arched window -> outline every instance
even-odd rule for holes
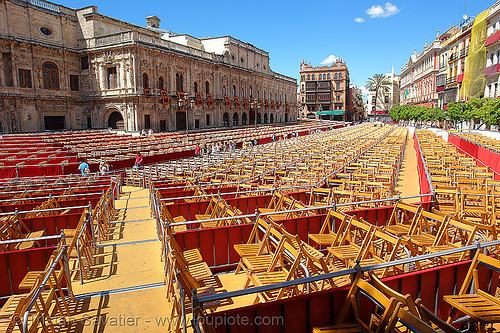
[[[274,122],[274,116],[272,112],[269,117],[269,122],[272,123]]]
[[[236,87],[237,86],[233,85],[233,96],[237,96],[237,92]]]
[[[228,127],[229,125],[229,115],[226,111],[223,115],[223,127]]]
[[[183,78],[182,74],[176,73],[176,91],[183,91]]]
[[[194,83],[194,93],[198,93],[198,85],[196,81]]]
[[[209,81],[206,81],[205,84],[205,92],[206,94],[210,94],[210,85]]]
[[[51,62],[45,62],[42,67],[43,71],[44,87],[46,89],[59,89],[59,75],[57,66],[53,63]]]
[[[267,113],[264,113],[264,123],[266,124],[268,121],[268,117]]]
[[[245,111],[242,115],[242,125],[247,125],[247,115]]]
[[[329,72],[327,75],[327,79],[330,79],[331,77]]]
[[[339,73],[339,79],[342,79],[342,73]]]
[[[145,88],[149,88],[149,84],[148,75],[147,73],[143,73],[143,87]]]
[[[312,80],[315,80],[315,74],[312,74]]]
[[[310,80],[310,74],[307,74],[307,80]]]
[[[237,126],[238,124],[239,118],[237,113],[235,112],[233,115],[233,126]]]
[[[160,76],[158,80],[158,87],[160,90],[164,90],[164,80],[162,76]]]
[[[334,78],[337,79],[338,77],[338,73],[335,73]]]
[[[226,88],[224,84],[222,87],[222,95],[226,95]]]
[[[249,93],[250,91],[249,97],[252,98],[253,97],[253,93],[251,85],[250,88]]]
[[[244,89],[242,87],[241,92],[241,97],[245,97]]]
[[[261,92],[257,91],[257,98],[260,98],[260,93]]]

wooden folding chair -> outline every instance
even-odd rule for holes
[[[495,292],[480,289],[479,280],[479,265],[500,273],[500,260],[486,256],[478,250],[471,263],[462,285],[460,289],[456,295],[444,295],[442,299],[453,307],[448,318],[447,322],[451,323],[458,311],[462,312],[468,316],[479,324],[479,332],[483,333],[486,332],[486,326],[500,322],[500,301],[489,292]]]
[[[346,299],[339,315],[334,325],[321,326],[317,327],[313,327],[313,333],[340,332],[362,333],[367,332],[373,332],[377,333],[386,331],[386,327],[389,323],[398,302],[395,298],[388,299],[383,293],[369,283],[362,279],[362,274],[357,274],[353,282],[352,286],[347,295]],[[361,293],[369,300],[375,304],[373,305],[382,309],[382,313],[379,320],[367,322],[363,321],[358,304]],[[344,323],[347,312],[352,307],[354,318],[354,322],[350,323]]]
[[[328,246],[335,246],[338,244],[334,244],[335,239],[338,238],[338,234],[343,234],[345,230],[345,226],[348,224],[347,220],[351,218],[351,217],[341,212],[337,212],[330,208],[318,234],[308,234],[309,239],[317,244],[321,247]],[[338,230],[336,232],[335,227],[337,220],[339,220],[338,226]]]

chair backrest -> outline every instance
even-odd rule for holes
[[[500,273],[500,260],[490,257],[481,253],[482,252],[478,250],[472,261],[463,283],[457,295],[462,295],[468,293],[470,289],[471,283],[473,283],[474,290],[479,289],[478,272],[478,265],[482,265],[494,270]]]
[[[398,323],[402,324],[405,328],[407,333],[409,331],[417,333],[436,333],[436,330],[418,317],[403,309],[402,303],[398,303],[395,309],[385,330],[387,332],[398,331],[396,332],[402,331],[402,328],[395,330],[396,324]],[[381,330],[377,330],[378,333]]]
[[[383,313],[381,317],[377,331],[384,330],[392,316],[398,302],[395,298],[388,299],[384,294],[368,282],[362,279],[362,274],[357,274],[347,295],[346,300],[336,321],[336,324],[342,324],[348,311],[352,307],[355,320],[359,325],[363,327],[365,331],[371,331],[367,324],[362,321],[360,317],[360,313],[357,307],[357,298],[361,294],[366,296],[377,306],[383,309]]]
[[[445,333],[459,333],[460,331],[456,329],[443,320],[438,317],[431,311],[425,307],[421,299],[419,297],[415,302],[421,319],[428,324],[432,326],[436,326],[437,328],[441,330]]]
[[[388,286],[379,279],[373,272],[369,272],[370,280],[373,286],[381,291],[385,294],[390,297],[394,297],[398,301],[404,304],[407,308],[409,312],[417,316],[418,316],[418,312],[414,301],[410,294],[404,295],[396,291]]]

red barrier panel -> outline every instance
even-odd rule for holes
[[[35,231],[44,230],[44,236],[56,235],[60,234],[62,229],[76,229],[82,213],[71,213],[69,214],[48,216],[27,218],[22,219],[25,224],[31,231]]]
[[[48,247],[44,248],[39,248],[16,251],[4,252],[0,252],[0,296],[8,296],[14,294],[24,293],[28,290],[21,290],[18,288],[19,284],[29,270],[44,270],[47,262],[54,249],[53,247]]]
[[[198,248],[205,262],[210,266],[227,266],[213,269],[216,272],[225,271],[235,267],[239,260],[239,257],[234,249],[234,244],[241,244],[247,242],[251,232],[253,225],[249,224],[217,228],[193,230],[175,233],[174,237],[178,243],[182,250],[186,250]]]
[[[494,176],[496,180],[500,179],[500,155],[495,152],[461,138],[450,133],[448,141],[455,146],[464,153],[478,160],[478,165],[482,164],[485,166],[489,166],[494,173]]]
[[[265,330],[293,332],[310,332],[314,326],[333,324],[337,318],[345,301],[349,287],[343,287],[282,300],[254,305],[215,313],[208,316],[211,324],[215,326],[217,332],[261,332],[266,325],[255,325],[254,318],[267,319],[271,325]],[[460,287],[463,281],[463,272],[469,268],[470,261],[467,261],[405,274],[384,279],[389,286],[402,293],[410,293],[414,299],[421,297],[425,306],[433,311],[437,303],[438,314],[441,318],[445,318],[449,315],[450,309],[441,297],[445,294],[451,294]],[[248,325],[238,325],[234,323],[235,318],[244,318],[249,321]],[[439,285],[440,293],[436,292]]]

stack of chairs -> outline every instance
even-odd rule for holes
[[[424,306],[421,299],[414,300],[410,294],[403,295],[387,286],[374,274],[370,274],[368,280],[363,279],[362,273],[356,275],[339,314],[334,324],[330,325],[313,327],[313,333],[342,332],[402,332],[409,331],[427,333],[435,332],[439,330],[448,333],[459,333],[459,331],[436,316]],[[346,322],[350,309],[352,313],[352,322]],[[371,316],[364,315],[366,311],[370,311]]]
[[[71,315],[69,304],[75,300],[69,276],[67,257],[64,252],[67,249],[62,239],[49,259],[44,270],[39,272],[29,272],[27,276],[22,283],[29,292],[25,294],[12,295],[3,306],[0,310],[0,329],[6,332],[10,332],[18,330],[23,332],[22,320],[25,313],[29,311],[30,315],[28,322],[28,332],[34,332],[40,330],[54,332],[59,329],[57,321],[47,319],[50,318],[66,318]],[[33,308],[28,308],[31,302],[34,302]],[[42,284],[45,279],[47,279],[46,283]],[[55,269],[50,269],[55,265]],[[59,258],[62,251],[63,253]]]
[[[167,287],[167,300],[172,303],[168,331],[180,332],[180,326],[182,321],[183,305],[185,312],[190,311],[191,306],[192,291],[196,289],[198,296],[205,296],[225,292],[221,287],[221,283],[217,276],[214,276],[210,269],[202,257],[198,249],[183,251],[178,244],[173,235],[169,227],[165,225],[164,230],[165,239],[161,240],[166,254],[165,263],[165,283]],[[221,305],[220,301],[204,304],[204,309],[214,311]],[[224,302],[229,303],[231,299]]]

